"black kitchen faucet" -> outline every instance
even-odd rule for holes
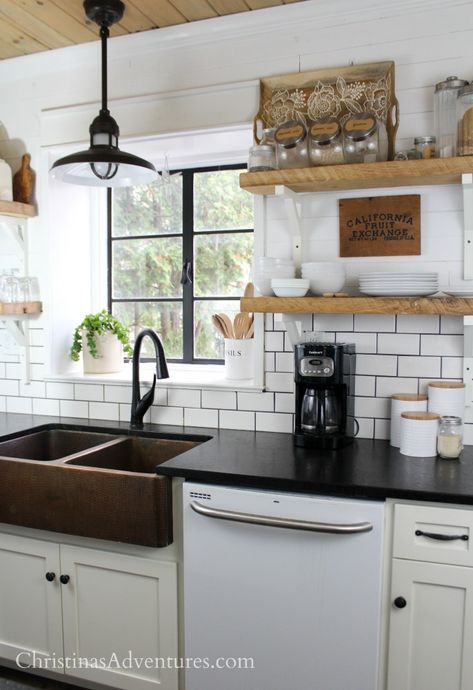
[[[154,330],[148,328],[142,330],[136,338],[133,352],[131,416],[130,425],[134,428],[143,428],[143,420],[144,416],[154,400],[155,387],[157,378],[162,379],[169,377],[166,359],[162,343],[158,335]],[[140,386],[139,373],[140,353],[142,342],[146,336],[149,336],[153,343],[155,348],[156,364],[156,374],[154,374],[151,389],[140,398]]]

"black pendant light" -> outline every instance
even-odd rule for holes
[[[121,0],[84,0],[84,7],[87,17],[99,25],[102,51],[102,106],[98,115],[90,125],[90,148],[67,156],[56,161],[50,171],[53,178],[68,183],[91,186],[116,187],[147,184],[157,179],[156,168],[149,162],[132,154],[121,151],[118,146],[119,130],[117,123],[108,110],[107,97],[107,40],[109,36],[109,27],[122,19],[125,7]]]

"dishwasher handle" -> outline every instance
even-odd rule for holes
[[[261,515],[213,508],[202,504],[193,500],[190,504],[191,509],[201,515],[208,517],[245,523],[265,526],[332,534],[354,534],[368,532],[372,531],[373,527],[372,523],[366,522],[345,524],[341,523],[331,523],[317,522]]]

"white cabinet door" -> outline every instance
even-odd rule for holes
[[[394,559],[392,576],[390,630],[387,690],[471,690],[473,686],[473,569],[465,567]],[[405,599],[405,606],[398,609],[394,603],[399,596]]]
[[[121,690],[177,690],[177,670],[163,667],[162,661],[170,657],[174,660],[178,654],[177,633],[177,567],[175,563],[163,562],[68,546],[61,546],[61,572],[71,578],[62,588],[65,656],[104,660],[106,664],[111,663],[110,668],[78,668],[66,670],[66,674],[111,686]],[[132,663],[127,661],[130,657],[137,660]],[[156,658],[160,667],[156,669]]]
[[[21,654],[19,660],[22,666],[32,662],[32,654],[41,659],[55,655],[63,657],[61,597],[60,586],[58,579],[60,574],[59,557],[59,546],[51,543],[0,533],[0,657],[16,661],[17,655]],[[55,575],[51,582],[46,579],[46,573]]]

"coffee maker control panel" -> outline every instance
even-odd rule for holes
[[[334,362],[332,358],[326,357],[311,356],[302,358],[299,362],[299,373],[304,376],[325,377],[331,377],[334,372]]]

